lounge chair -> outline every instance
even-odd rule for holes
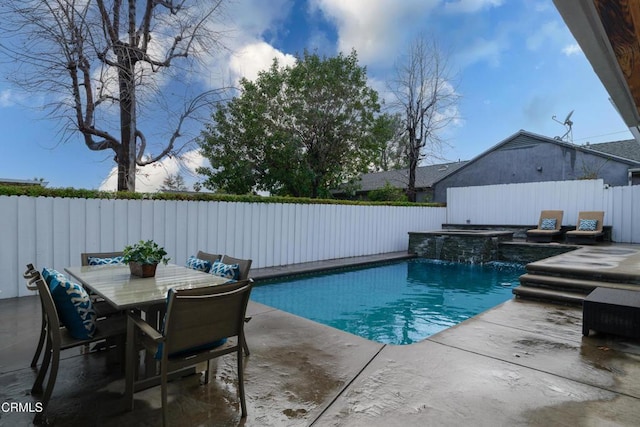
[[[554,240],[559,240],[562,235],[561,226],[562,228],[563,210],[543,210],[541,212],[538,227],[527,231],[527,241],[534,242],[550,242]]]
[[[584,212],[579,212],[576,230],[566,232],[566,239],[568,243],[583,244],[590,244],[594,243],[598,240],[601,240],[604,234],[603,229],[604,211],[582,211]]]

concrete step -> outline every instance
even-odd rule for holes
[[[565,267],[550,266],[531,263],[526,266],[527,273],[538,276],[547,276],[557,278],[563,278],[575,280],[577,282],[590,282],[590,281],[602,283],[625,284],[640,286],[640,278],[637,274],[621,273],[615,269],[611,269],[577,270],[578,269],[569,270]]]
[[[582,293],[578,293],[552,289],[526,286],[520,286],[512,290],[513,294],[518,298],[530,299],[548,302],[554,302],[573,305],[581,305],[586,295]]]
[[[603,281],[571,278],[527,273],[520,277],[520,283],[524,285],[540,287],[548,287],[569,290],[573,290],[587,294],[597,287],[604,287],[628,290],[640,290],[640,286],[634,284]]]

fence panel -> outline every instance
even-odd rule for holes
[[[605,192],[603,180],[577,180],[570,181],[530,183],[453,188],[447,189],[447,221],[452,224],[521,225],[529,225],[536,224],[541,210],[550,209],[559,209],[564,210],[563,224],[572,225],[576,223],[579,211],[590,210],[605,210]],[[610,225],[607,214],[605,216],[605,224]]]

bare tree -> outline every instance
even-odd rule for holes
[[[135,191],[135,167],[154,163],[166,156],[178,155],[189,142],[182,135],[187,120],[194,118],[201,106],[208,105],[218,91],[206,91],[195,95],[191,93],[194,64],[193,59],[200,54],[220,47],[221,32],[214,29],[215,20],[221,16],[224,0],[10,0],[3,0],[0,6],[0,29],[3,33],[0,51],[16,68],[11,80],[22,88],[50,99],[46,104],[52,117],[61,120],[63,133],[80,132],[87,147],[93,151],[112,150],[118,169],[118,190]],[[154,128],[143,130],[143,125],[148,124],[151,118],[166,125],[163,136]],[[166,89],[169,82],[178,86],[172,86],[172,91]],[[153,142],[157,152],[150,151]],[[158,117],[168,112],[166,119]],[[173,91],[174,99],[168,100]]]
[[[407,195],[410,201],[416,202],[416,192],[415,183],[417,166],[428,156],[437,156],[442,150],[445,141],[440,132],[455,119],[457,110],[456,106],[459,98],[452,83],[446,56],[441,52],[436,42],[421,35],[413,41],[406,54],[397,61],[394,77],[388,84],[389,88],[395,99],[390,103],[392,109],[401,114],[404,122],[403,131],[404,150],[409,168],[409,177],[407,189]]]

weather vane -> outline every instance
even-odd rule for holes
[[[570,119],[574,111],[573,109],[566,117],[563,122],[557,120],[555,114],[551,119],[561,124],[566,127],[566,132],[561,136],[557,136],[553,139],[560,140],[565,140],[570,143],[573,143],[572,128],[573,123]]]

